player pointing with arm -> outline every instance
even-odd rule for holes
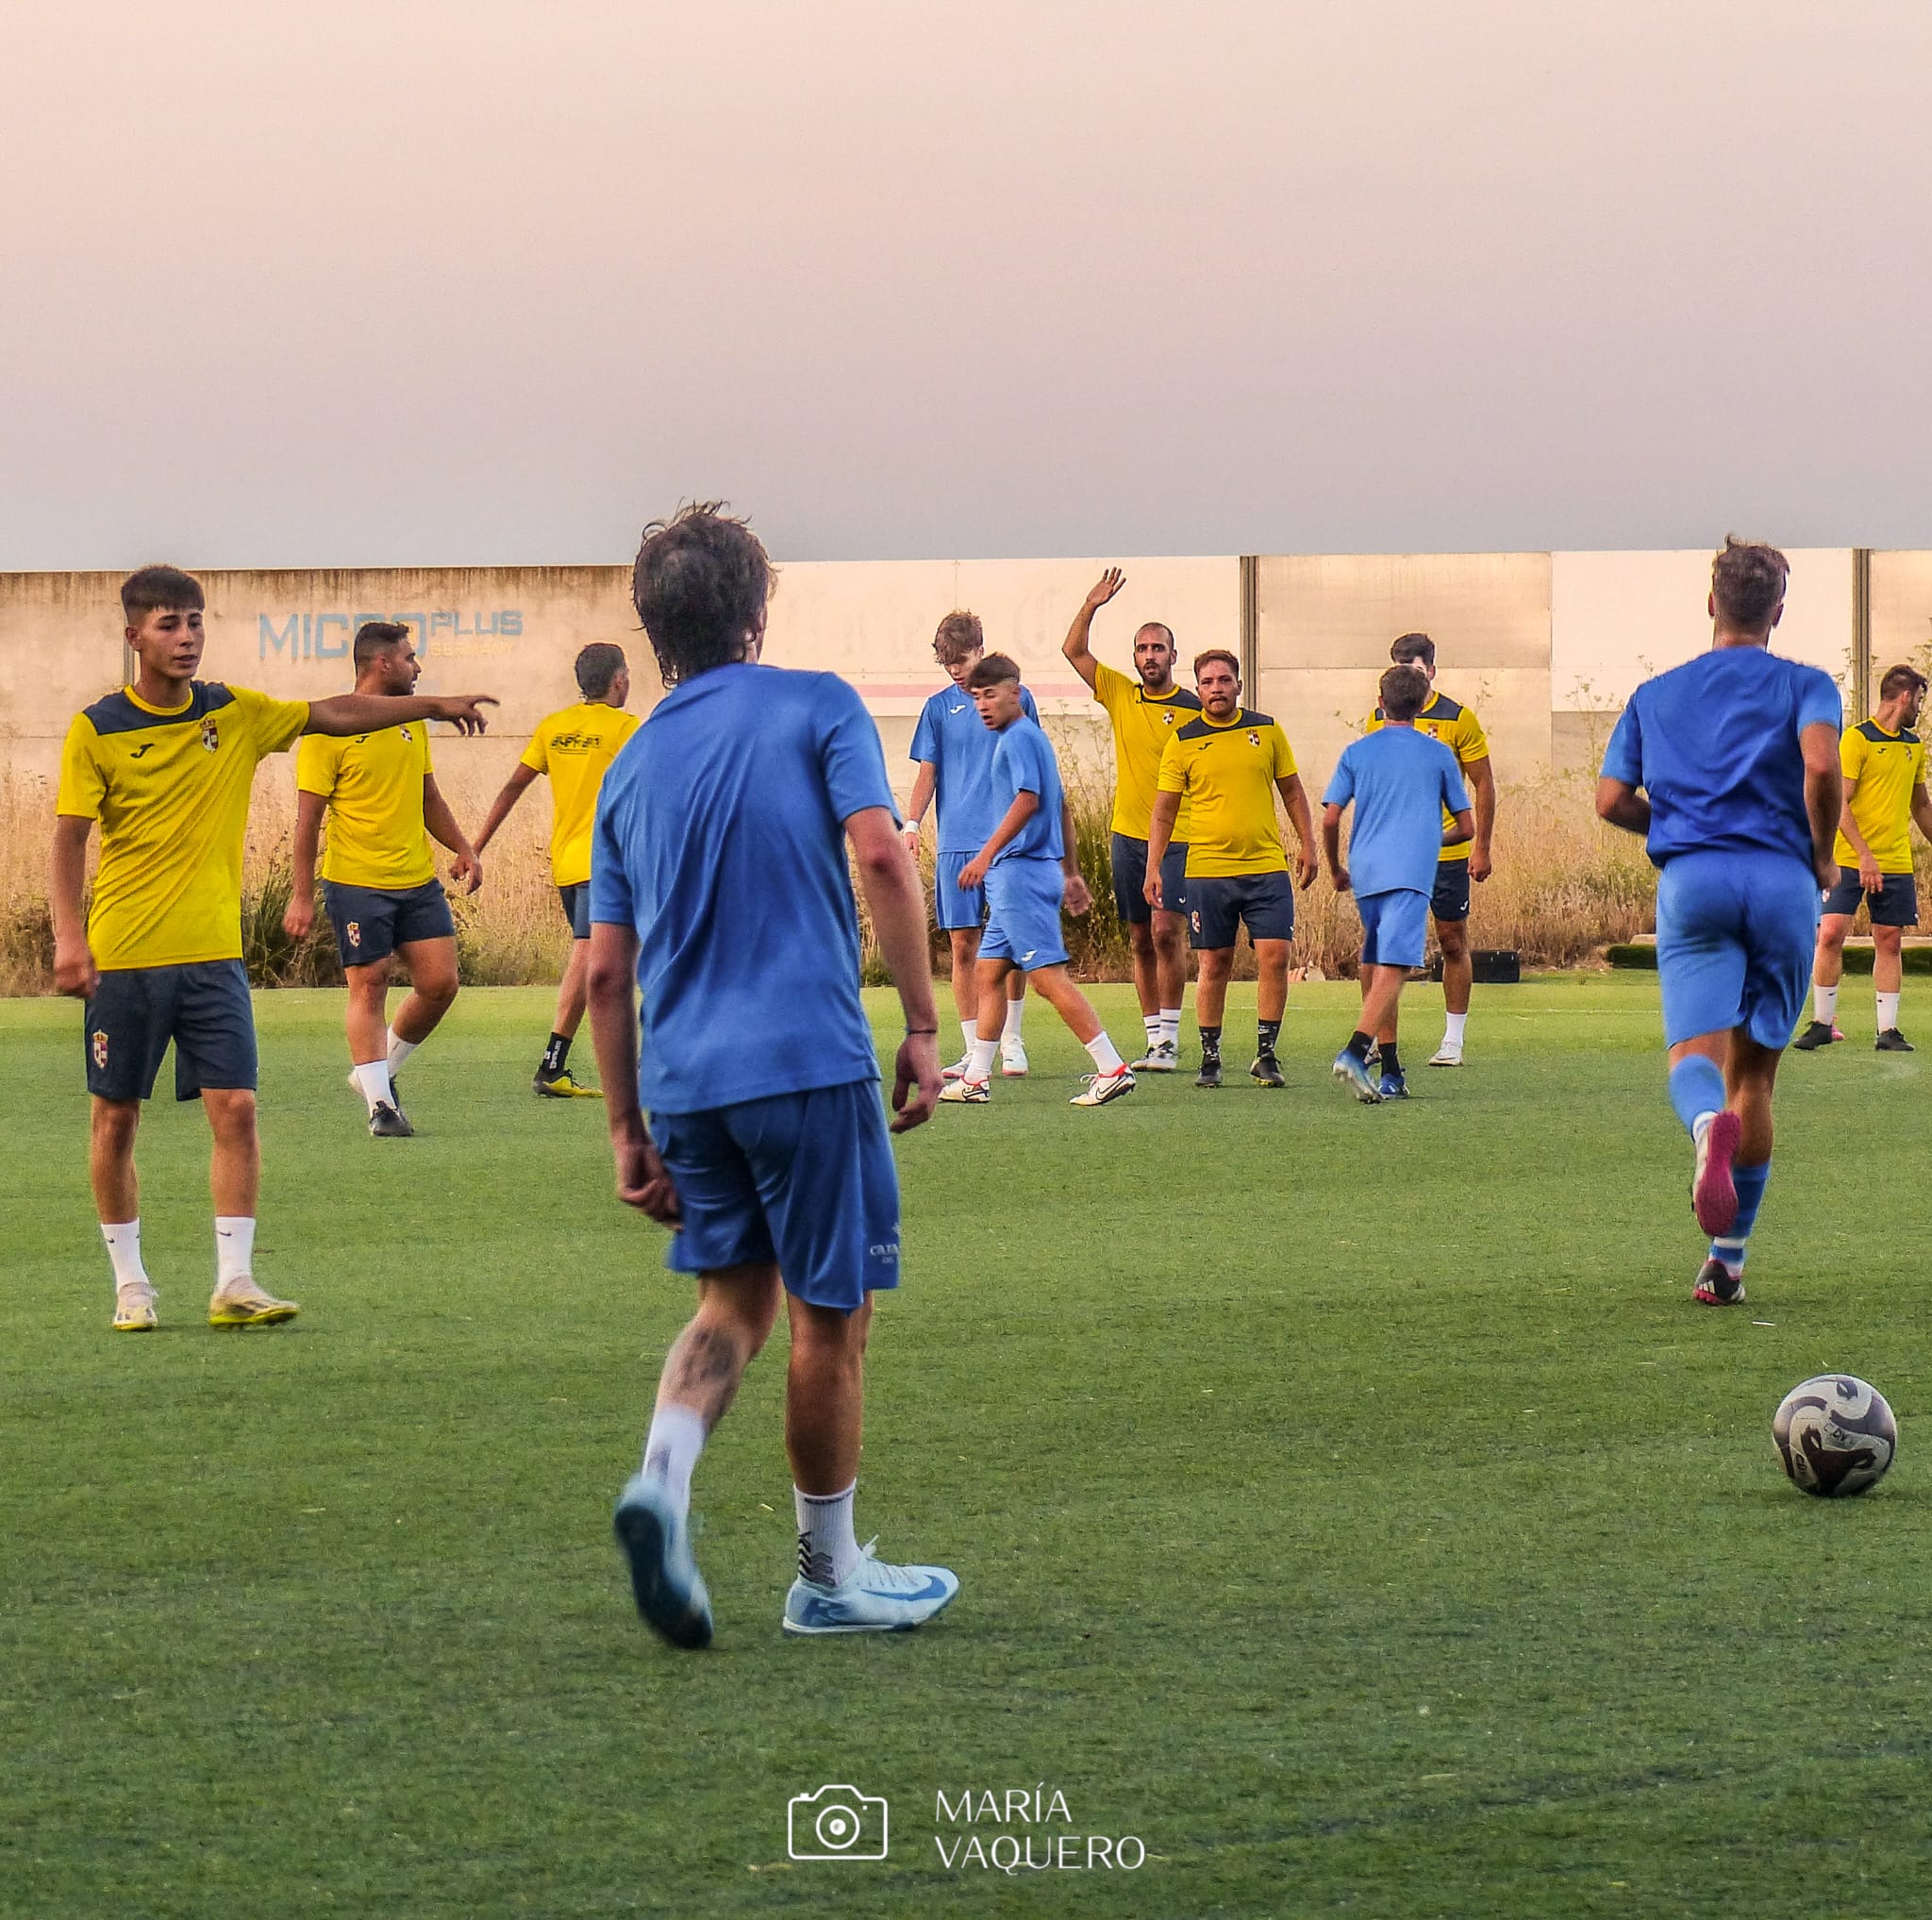
[[[204,649],[204,594],[197,580],[173,567],[150,566],[130,576],[122,591],[126,643],[141,663],[134,683],[76,715],[64,744],[50,874],[58,990],[87,1001],[83,1030],[91,1097],[91,1180],[116,1281],[116,1329],[140,1332],[157,1326],[156,1297],[142,1259],[134,1146],[142,1101],[151,1094],[163,1053],[174,1043],[177,1099],[201,1098],[213,1136],[211,1183],[216,1221],[217,1282],[208,1319],[222,1327],[289,1320],[298,1310],[256,1285],[251,1267],[260,1167],[256,1115],[257,1044],[240,932],[241,870],[251,781],[258,762],[308,732],[348,737],[408,720],[447,719],[466,732],[482,731],[487,697],[342,695],[312,703],[277,701],[252,690],[193,679]],[[81,911],[87,841],[98,822],[102,851],[90,910]]]
[[[1639,687],[1610,739],[1596,794],[1601,818],[1645,837],[1657,874],[1657,941],[1672,1103],[1694,1143],[1693,1212],[1711,1243],[1692,1293],[1701,1305],[1741,1303],[1746,1248],[1769,1177],[1774,1139],[1773,1100],[1779,1060],[1801,1013],[1823,888],[1838,881],[1834,844],[1843,793],[1838,749],[1842,703],[1824,672],[1771,654],[1767,644],[1783,610],[1789,564],[1777,549],[1730,539],[1715,559],[1708,606],[1715,632],[1709,652]]]

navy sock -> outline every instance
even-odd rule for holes
[[[564,1067],[572,1043],[571,1038],[553,1032],[550,1036],[541,1062],[541,1070],[547,1077],[555,1077]]]
[[[1351,1036],[1344,1050],[1360,1060],[1366,1060],[1371,1046],[1374,1043],[1372,1036],[1358,1028]]]
[[[1262,1020],[1258,1022],[1258,1053],[1263,1057],[1274,1055],[1281,1021],[1277,1020]]]
[[[1737,1217],[1731,1232],[1720,1239],[1712,1239],[1709,1257],[1720,1261],[1734,1274],[1741,1273],[1748,1250],[1747,1245],[1769,1179],[1771,1161],[1753,1166],[1733,1165],[1733,1178],[1738,1199]]]
[[[1198,1029],[1204,1058],[1219,1058],[1221,1050],[1222,1027],[1218,1026],[1201,1026]]]
[[[1669,1070],[1669,1092],[1672,1104],[1682,1124],[1694,1139],[1694,1123],[1701,1114],[1722,1111],[1726,1104],[1723,1074],[1714,1061],[1702,1055],[1688,1055]]]
[[[1380,1064],[1384,1074],[1400,1076],[1401,1070],[1396,1043],[1392,1041],[1386,1043],[1379,1043]]]

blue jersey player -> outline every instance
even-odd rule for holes
[[[1838,880],[1834,843],[1841,803],[1840,693],[1825,673],[1769,653],[1769,638],[1782,614],[1789,563],[1777,549],[1730,539],[1714,562],[1708,609],[1715,625],[1710,651],[1640,686],[1612,734],[1598,787],[1597,810],[1607,822],[1644,835],[1657,870],[1657,941],[1672,1103],[1694,1143],[1693,1210],[1711,1245],[1692,1292],[1702,1305],[1742,1303],[1745,1251],[1770,1175],[1775,1072],[1803,1010],[1823,889]]]
[[[997,1035],[1003,1077],[1022,1077],[1029,1071],[1023,1037],[1025,975],[1016,969],[1008,976],[1004,998],[984,999],[979,989],[976,964],[988,906],[984,886],[961,886],[960,874],[982,846],[1004,812],[992,795],[993,738],[982,724],[968,687],[968,678],[984,655],[983,623],[971,611],[954,610],[939,624],[932,649],[953,683],[925,701],[912,737],[911,757],[918,767],[904,830],[909,849],[917,850],[921,823],[929,805],[936,810],[935,906],[937,926],[949,937],[953,992],[964,1046],[959,1060],[943,1070],[948,1081],[963,1076],[981,1029],[980,1010],[984,1006],[987,1038]],[[1022,687],[1020,701],[1029,719],[1039,718],[1032,694]]]
[[[710,1604],[691,1552],[688,1511],[692,1467],[786,1301],[791,1336],[784,1430],[794,1479],[800,1562],[781,1617],[788,1634],[906,1629],[938,1613],[958,1589],[947,1569],[887,1565],[858,1545],[852,1522],[862,1407],[861,1371],[874,1293],[899,1280],[899,1199],[870,1027],[858,994],[858,943],[846,843],[906,1015],[892,1094],[895,1131],[929,1119],[941,1086],[924,916],[916,872],[900,841],[877,732],[856,693],[837,676],[758,665],[771,573],[763,546],[743,524],[703,505],[647,529],[634,571],[634,601],[670,692],[618,754],[601,786],[592,845],[589,1002],[623,1199],[675,1230],[666,1264],[697,1277],[698,1311],[667,1355],[641,1471],[626,1486],[614,1516],[642,1618],[674,1645],[704,1646],[712,1635]]]

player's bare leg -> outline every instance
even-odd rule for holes
[[[1820,921],[1812,977],[1814,1003],[1813,1018],[1793,1043],[1798,1050],[1812,1051],[1842,1038],[1836,1022],[1836,1010],[1842,975],[1844,944],[1854,920],[1851,914],[1824,914]]]
[[[852,1313],[815,1306],[788,1294],[791,1349],[787,1382],[785,1438],[796,1487],[803,1494],[823,1499],[842,1494],[857,1479],[862,1429],[863,1361],[872,1311],[871,1296]]]
[[[1333,1074],[1364,1104],[1374,1104],[1386,1098],[1407,1097],[1397,1050],[1399,996],[1407,973],[1403,967],[1368,963],[1358,969],[1362,1001],[1358,1027],[1333,1064]],[[1379,1077],[1370,1067],[1367,1052],[1372,1041],[1385,1049]]]
[[[90,1176],[99,1221],[112,1267],[116,1290],[115,1330],[134,1332],[151,1330],[158,1325],[155,1293],[144,1267],[141,1250],[138,1177],[133,1151],[142,1111],[139,1099],[109,1100],[94,1094],[91,1099]]]
[[[1004,991],[1003,1022],[999,1041],[1002,1076],[1009,1078],[1025,1077],[1029,1070],[1028,1059],[1024,1049],[1023,1033],[1027,975],[1016,967],[1008,972]],[[979,1006],[985,1007],[991,1004],[982,991],[979,994]]]
[[[571,952],[560,982],[553,1031],[566,1039],[575,1039],[586,1010],[588,996],[589,942],[573,939]]]
[[[372,1135],[378,1138],[407,1138],[413,1130],[403,1112],[391,1076],[386,1006],[391,976],[391,959],[344,968],[347,990],[345,1027],[352,1063],[349,1084],[365,1099]]]
[[[1279,1028],[1285,1014],[1288,989],[1289,942],[1277,939],[1263,939],[1253,942],[1257,969],[1257,1056],[1250,1069],[1251,1077],[1265,1087],[1279,1087],[1284,1083],[1276,1054]]]
[[[260,1177],[260,1158],[256,1094],[248,1089],[205,1089],[200,1096],[212,1134],[210,1186],[215,1216],[217,1274],[209,1307],[210,1325],[228,1327],[276,1324],[293,1318],[299,1310],[292,1302],[276,1298],[255,1282],[252,1259]]]
[[[1029,980],[1088,1050],[1096,1069],[1088,1093],[1075,1098],[1074,1105],[1100,1105],[1133,1088],[1133,1077],[1105,1031],[1104,1024],[1061,962],[1023,973],[1008,958],[982,959],[978,961],[976,990],[978,1005],[985,1008],[1010,1002],[1013,979],[1023,986]],[[984,1104],[988,1099],[991,1064],[1001,1043],[981,1034],[970,1049],[963,1073],[948,1083],[941,1097],[948,1104]]]
[[[1726,1305],[1743,1301],[1742,1272],[1746,1246],[1768,1182],[1774,1141],[1773,1102],[1781,1050],[1761,1046],[1741,1028],[1698,1036],[1670,1048],[1672,1098],[1697,1146],[1692,1195],[1697,1224],[1711,1236],[1709,1254],[1698,1277],[1693,1295],[1701,1304]],[[1707,1106],[1721,1087],[1724,1106],[1713,1113]]]
[[[943,1069],[943,1077],[949,1080],[960,1077],[965,1072],[977,1033],[977,1010],[980,1003],[977,972],[977,958],[981,936],[980,928],[949,928],[948,937],[951,953],[951,986],[962,1037],[962,1053],[958,1062]]]
[[[1161,1005],[1158,958],[1154,927],[1151,923],[1130,922],[1126,925],[1130,941],[1133,982],[1144,1022],[1158,1021]]]
[[[1462,1063],[1463,1029],[1472,998],[1473,967],[1467,920],[1444,920],[1438,917],[1434,923],[1441,957],[1443,993],[1446,1019],[1443,1043],[1428,1063],[1437,1066],[1458,1066]]]
[[[1206,1088],[1219,1088],[1222,1083],[1221,1043],[1226,992],[1234,963],[1234,947],[1201,949],[1197,955],[1196,1018],[1202,1051],[1202,1060],[1195,1085]]]
[[[400,1040],[410,1052],[425,1042],[448,1011],[458,993],[457,948],[455,939],[446,936],[398,944],[395,953],[408,970],[411,989],[390,1024],[389,1049],[392,1073],[400,1067],[394,1043]]]
[[[1882,1051],[1911,1051],[1898,1027],[1898,1011],[1902,982],[1902,927],[1874,924],[1872,930],[1874,949],[1874,986],[1876,1000],[1876,1048]]]

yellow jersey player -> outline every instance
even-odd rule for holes
[[[353,694],[308,704],[193,678],[204,650],[204,593],[195,578],[171,566],[148,566],[130,576],[122,589],[125,643],[140,663],[134,682],[76,715],[64,744],[50,869],[57,989],[87,1002],[83,1031],[91,1109],[90,1175],[116,1285],[115,1328],[142,1332],[157,1326],[156,1295],[142,1257],[134,1146],[142,1110],[172,1042],[177,1099],[201,1098],[212,1133],[217,1279],[208,1317],[218,1327],[270,1324],[294,1317],[297,1308],[262,1291],[251,1273],[260,1166],[256,1114],[257,1045],[241,939],[241,869],[251,784],[258,762],[307,733],[349,736],[395,720],[448,719],[470,732],[484,726],[477,697],[417,697],[391,702]],[[98,823],[101,856],[90,909],[81,908],[88,841]]]
[[[1455,754],[1473,801],[1474,838],[1442,847],[1430,906],[1441,955],[1446,1021],[1443,1042],[1427,1064],[1443,1067],[1461,1066],[1473,973],[1467,927],[1471,906],[1471,882],[1484,882],[1492,873],[1491,847],[1497,793],[1487,739],[1474,712],[1432,688],[1436,674],[1436,647],[1428,634],[1416,632],[1399,636],[1390,647],[1393,663],[1417,667],[1432,684],[1431,698],[1414,724],[1417,731],[1441,742]],[[1374,733],[1384,722],[1380,708],[1364,723],[1364,733]],[[1445,833],[1454,821],[1444,814]]]
[[[1175,819],[1165,860],[1161,909],[1151,908],[1145,894],[1147,839],[1162,755],[1174,731],[1200,712],[1200,698],[1174,682],[1176,645],[1172,630],[1158,622],[1144,623],[1133,637],[1134,678],[1095,659],[1089,644],[1092,619],[1125,584],[1122,570],[1110,567],[1090,593],[1070,627],[1062,650],[1109,718],[1117,772],[1110,850],[1116,911],[1130,935],[1135,986],[1142,1012],[1147,1049],[1133,1064],[1135,1071],[1174,1072],[1178,1064],[1177,1043],[1186,977],[1187,888],[1185,877],[1191,827],[1190,810],[1185,801]]]
[[[552,781],[553,825],[550,846],[553,877],[574,941],[559,990],[554,1027],[533,1079],[534,1094],[549,1097],[598,1096],[598,1089],[577,1081],[566,1061],[585,1011],[591,921],[589,909],[592,835],[598,796],[607,769],[641,723],[625,710],[631,683],[624,651],[614,643],[599,643],[585,646],[574,662],[581,701],[544,718],[490,810],[475,844],[479,853],[488,845],[525,790],[541,775]]]
[[[431,835],[455,854],[450,876],[473,894],[482,883],[482,867],[434,780],[426,723],[408,718],[343,738],[305,740],[297,760],[298,808],[286,931],[301,940],[313,927],[317,839],[325,814],[329,833],[323,866],[325,899],[347,983],[346,1031],[352,1063],[350,1082],[365,1100],[373,1138],[403,1138],[414,1132],[396,1090],[396,1075],[445,1015],[458,992],[455,927],[429,843]],[[357,694],[384,702],[411,694],[422,669],[406,625],[372,621],[358,627],[354,642]],[[393,958],[408,967],[412,989],[391,1025],[385,1012]]]
[[[1861,900],[1869,907],[1873,936],[1878,1051],[1911,1052],[1898,1027],[1904,930],[1918,921],[1910,826],[1932,840],[1932,803],[1925,787],[1925,747],[1915,729],[1928,680],[1914,668],[1902,663],[1890,668],[1880,679],[1880,705],[1870,718],[1844,730],[1839,750],[1845,795],[1834,850],[1839,880],[1824,895],[1813,965],[1814,1018],[1793,1045],[1800,1050],[1812,1051],[1840,1038],[1835,1020],[1844,943]]]

